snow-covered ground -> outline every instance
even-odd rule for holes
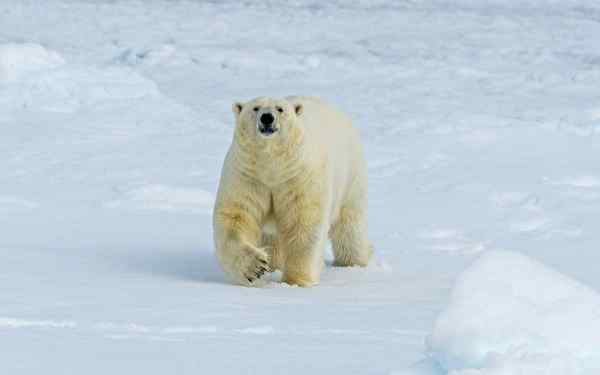
[[[446,374],[541,374],[595,374],[594,332],[598,332],[598,313],[600,280],[600,4],[589,1],[333,1],[123,1],[0,1],[0,374],[105,374],[109,373],[180,374]],[[261,95],[307,94],[322,96],[350,114],[362,133],[369,165],[370,231],[377,259],[368,269],[326,269],[320,285],[307,290],[273,282],[260,290],[227,284],[213,256],[210,216],[221,164],[233,130],[232,102]]]

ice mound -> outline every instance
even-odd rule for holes
[[[431,357],[451,375],[513,375],[517,374],[554,375],[600,374],[600,296],[592,289],[553,270],[526,256],[506,251],[494,251],[485,254],[460,276],[453,291],[449,305],[438,318],[427,344]]]
[[[26,43],[23,44],[9,43],[7,44],[0,44],[0,82],[5,81],[15,81],[32,72],[42,70],[55,68],[64,64],[64,59],[56,52],[48,50],[38,44]]]
[[[83,106],[94,106],[101,102],[137,99],[160,94],[155,82],[144,77],[127,67],[99,67],[67,64],[59,54],[34,44],[0,44],[0,110],[14,110],[72,112]]]

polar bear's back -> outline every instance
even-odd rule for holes
[[[331,185],[333,197],[331,210],[333,218],[337,217],[341,204],[352,194],[357,181],[361,182],[357,186],[362,191],[362,185],[366,184],[366,170],[363,152],[358,130],[353,127],[349,117],[328,103],[316,97],[307,97],[296,96],[285,98],[293,103],[299,103],[303,105],[303,111],[299,118],[302,122],[300,126],[304,126],[306,135],[314,153],[318,160],[326,160],[328,165],[328,178]]]
[[[290,96],[285,98],[292,103],[299,103],[303,105],[303,112],[301,118],[306,129],[320,139],[326,139],[330,146],[333,139],[329,137],[333,137],[338,140],[350,137],[354,141],[358,141],[358,132],[352,125],[350,118],[345,114],[327,102],[317,97],[303,96]]]
[[[299,96],[290,96],[285,99],[293,103],[298,103],[303,105],[303,111],[299,118],[312,145],[319,145],[322,150],[327,150],[330,157],[334,158],[339,157],[346,161],[350,161],[356,157],[362,158],[362,149],[358,130],[354,128],[350,119],[347,115],[325,101],[317,97]]]

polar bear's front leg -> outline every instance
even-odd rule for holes
[[[291,195],[292,204],[285,205],[286,211],[280,211],[279,219],[280,231],[280,242],[284,256],[284,261],[282,281],[291,285],[296,285],[305,287],[317,284],[324,265],[324,252],[327,239],[328,226],[324,216],[321,202],[313,201],[306,196],[299,195],[295,196]]]
[[[236,282],[243,285],[251,285],[268,271],[269,258],[267,252],[256,245],[260,238],[261,232],[258,220],[249,213],[254,210],[250,210],[242,204],[229,202],[225,202],[215,209],[214,224],[214,231],[217,257],[225,273]]]
[[[236,283],[243,285],[252,285],[269,271],[269,256],[265,250],[244,242],[235,240],[231,240],[223,246],[217,251],[217,255],[224,270]]]
[[[296,238],[290,238],[285,241],[287,245],[285,262],[283,270],[282,281],[288,284],[306,287],[312,286],[318,284],[324,264],[324,253],[327,236],[323,226],[319,226],[308,229],[305,231],[300,231],[295,234]]]

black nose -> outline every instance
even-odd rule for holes
[[[261,123],[265,125],[269,125],[273,124],[274,120],[275,120],[274,116],[270,113],[265,113],[261,115],[260,118]]]

